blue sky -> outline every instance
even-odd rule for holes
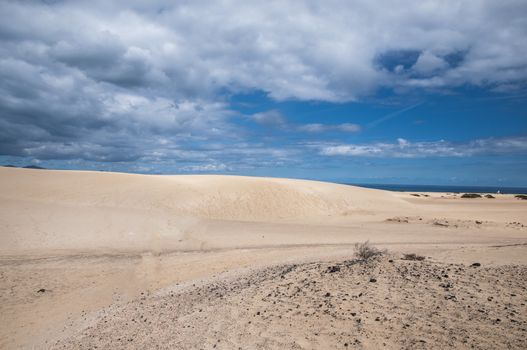
[[[274,169],[279,176],[286,176],[319,178],[342,182],[373,183],[496,185],[525,185],[525,174],[527,159],[524,144],[527,131],[527,96],[520,93],[498,94],[480,89],[465,87],[441,93],[414,93],[410,95],[385,92],[360,102],[342,103],[308,103],[296,101],[276,102],[259,93],[236,96],[234,102],[241,113],[250,115],[270,110],[283,119],[267,124],[241,121],[259,139],[267,138],[270,145],[286,148],[305,142],[325,142],[347,145],[399,144],[400,138],[410,143],[409,150],[398,155],[385,149],[379,155],[369,154],[350,155],[344,151],[324,158],[315,153],[306,151],[301,160],[309,159],[307,163],[284,169]],[[516,139],[520,144],[518,149],[493,153],[494,141]],[[471,152],[469,145],[476,140],[484,140],[488,142],[479,152]],[[305,132],[295,130],[295,126],[320,124],[319,131]],[[349,123],[358,124],[359,130],[351,132],[340,130],[336,126]],[[419,154],[411,144],[424,143],[430,155]],[[446,152],[439,151],[437,143],[442,141],[451,145],[452,149]],[[258,169],[252,174],[267,175],[266,170]]]
[[[412,2],[330,1],[272,2],[257,4],[235,1],[216,2],[184,1],[176,3],[161,0],[155,1],[1,2],[0,18],[0,164],[26,165],[31,164],[60,169],[78,169],[170,174],[206,173],[290,177],[343,182],[527,186],[527,26],[525,1],[434,1]]]

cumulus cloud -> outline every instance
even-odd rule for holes
[[[449,67],[448,63],[444,59],[433,54],[427,51],[421,53],[416,62],[412,67],[414,71],[420,74],[431,74],[441,70]]]
[[[473,140],[467,143],[454,143],[442,140],[429,142],[413,142],[400,138],[394,143],[350,144],[330,144],[311,145],[318,148],[321,155],[330,156],[374,157],[412,158],[433,157],[467,157],[479,155],[522,154],[527,154],[527,137],[512,137],[510,138],[493,138]]]
[[[519,0],[463,2],[453,1],[357,1],[293,2],[286,1],[249,3],[242,1],[219,2],[197,1],[96,1],[1,1],[0,6],[0,154],[48,159],[82,159],[96,161],[122,161],[166,159],[210,161],[209,156],[229,158],[232,142],[248,142],[243,131],[230,120],[236,114],[229,102],[229,95],[259,91],[276,100],[343,102],[357,101],[382,88],[448,88],[470,84],[497,90],[524,88],[527,75],[524,15],[527,11],[527,2]],[[327,131],[358,132],[360,127],[354,124],[332,125],[314,123],[295,127],[299,131],[314,133]],[[286,120],[274,110],[251,116],[256,123],[285,127]],[[248,149],[261,150],[254,140]],[[211,152],[210,145],[222,145]]]
[[[527,8],[524,1],[439,2],[426,0],[415,6],[414,2],[400,1],[395,2],[341,1],[332,0],[321,5],[311,2],[289,2],[249,4],[242,2],[139,2],[118,1],[111,4],[102,1],[41,3],[33,2],[3,2],[1,31],[4,45],[2,54],[21,60],[42,63],[46,66],[65,66],[78,70],[88,78],[122,87],[150,87],[164,91],[171,86],[178,86],[171,94],[206,95],[217,89],[259,89],[278,99],[296,99],[336,101],[354,100],[380,86],[406,83],[410,77],[394,74],[386,67],[415,56],[415,62],[408,70],[420,73],[444,69],[437,77],[445,84],[490,84],[506,81],[524,81],[527,76],[522,62],[527,50],[523,41],[526,27],[522,17]],[[378,57],[393,57],[396,61],[378,66]],[[451,58],[457,54],[462,56],[455,60]]]

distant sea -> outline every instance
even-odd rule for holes
[[[460,193],[496,193],[499,191],[503,194],[527,194],[527,188],[517,187],[484,186],[460,186],[438,185],[414,185],[392,184],[347,184],[349,185],[393,191],[418,192],[437,192]]]

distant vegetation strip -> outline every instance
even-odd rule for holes
[[[471,193],[484,194],[496,193],[507,194],[520,194],[527,195],[527,187],[515,187],[485,186],[472,186],[450,185],[418,185],[396,184],[359,184],[347,183],[345,184],[350,185],[383,190],[409,192],[434,192],[451,193],[462,194],[466,193],[473,194]]]

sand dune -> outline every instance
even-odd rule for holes
[[[1,191],[4,202],[11,199],[30,201],[49,205],[53,204],[83,207],[91,207],[164,212],[180,216],[186,215],[212,219],[260,221],[273,221],[285,219],[297,219],[301,222],[313,217],[314,219],[330,215],[338,215],[347,211],[360,210],[380,210],[391,206],[408,204],[390,192],[322,182],[287,179],[228,176],[201,175],[157,176],[96,172],[33,170],[10,168],[0,168]]]
[[[117,347],[122,348],[146,348],[156,343],[162,348],[181,347],[251,348],[254,343],[260,348],[332,348],[347,345],[352,348],[376,348],[386,339],[388,346],[438,348],[447,346],[488,348],[505,346],[521,348],[526,319],[517,315],[525,315],[525,279],[514,279],[515,273],[525,274],[527,259],[527,203],[508,195],[497,195],[495,199],[462,199],[452,194],[432,193],[420,196],[312,181],[231,176],[155,176],[94,172],[0,168],[0,349]],[[349,300],[324,299],[311,284],[294,296],[277,296],[276,291],[288,294],[294,285],[304,286],[306,278],[330,289],[330,295],[339,295],[361,280],[373,268],[380,282],[356,308],[365,316],[348,315]],[[398,265],[391,265],[384,256],[377,265],[348,269],[345,264],[353,255],[353,243],[367,241],[386,249]],[[434,279],[439,270],[448,268],[463,271],[447,280],[458,289],[459,302],[433,297],[445,292]],[[418,266],[400,260],[401,254],[410,252],[425,255],[427,260]],[[284,280],[273,278],[273,271],[281,271],[292,265],[299,267]],[[426,314],[426,309],[448,303],[448,313]],[[493,331],[498,335],[505,329],[513,329],[511,341],[502,337],[484,338]],[[283,307],[292,308],[299,306],[289,328]],[[331,265],[341,266],[341,274],[324,274],[321,269]],[[163,295],[163,291],[181,292],[179,304]],[[249,270],[249,279],[259,278],[260,283],[241,288]],[[264,306],[272,316],[257,317],[251,313]],[[453,328],[444,323],[471,319],[475,324],[458,324]],[[138,310],[148,315],[148,321],[137,325]],[[466,269],[477,260],[486,270]],[[395,302],[382,299],[387,287]],[[514,316],[503,314],[503,304],[515,312]],[[412,330],[396,328],[404,321]],[[128,342],[132,333],[143,335]],[[449,343],[449,334],[459,339]],[[472,308],[484,309],[484,316]],[[329,315],[323,310],[331,304]],[[345,315],[333,312],[342,308]],[[357,317],[366,323],[358,326]]]
[[[282,179],[229,176],[154,176],[93,172],[34,170],[7,168],[0,168],[0,223],[4,228],[0,243],[3,251],[51,249],[74,249],[85,250],[107,248],[129,250],[196,248],[191,242],[186,241],[186,235],[206,230],[212,220],[252,222],[322,224],[337,216],[345,215],[376,213],[414,206],[388,192],[321,182]]]

